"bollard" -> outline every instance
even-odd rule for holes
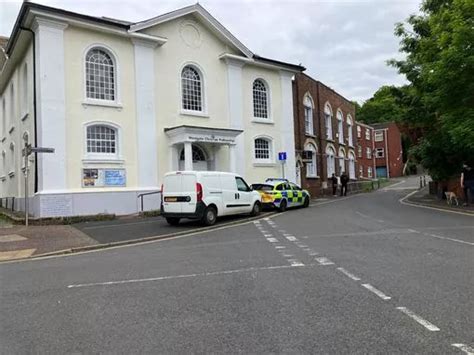
[[[424,187],[423,186],[422,178],[420,175],[420,182],[419,186],[420,184],[420,189]]]

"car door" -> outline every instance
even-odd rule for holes
[[[291,188],[293,192],[294,206],[300,206],[302,205],[304,201],[302,191],[302,189],[298,186],[296,184],[290,183]]]
[[[243,178],[236,176],[235,179],[237,187],[237,197],[238,203],[237,201],[239,213],[247,213],[251,211],[252,207],[251,202],[252,204],[252,191],[249,186],[245,181]]]

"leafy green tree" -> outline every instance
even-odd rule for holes
[[[359,121],[369,124],[371,123],[382,122],[401,121],[404,114],[404,109],[399,101],[400,97],[399,88],[392,86],[383,86],[374,93],[373,97],[364,102],[364,103],[356,113],[356,116]]]
[[[411,15],[405,24],[397,24],[395,33],[401,40],[399,50],[407,55],[405,60],[392,60],[388,63],[397,68],[400,73],[405,75],[411,84],[403,89],[405,94],[398,98],[404,108],[402,120],[410,124],[425,128],[424,137],[413,150],[414,154],[436,179],[445,179],[459,172],[462,162],[474,166],[474,0],[425,0],[421,6],[421,15]]]

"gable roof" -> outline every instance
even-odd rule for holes
[[[253,53],[234,36],[216,19],[203,7],[198,3],[161,15],[152,18],[147,20],[135,23],[130,26],[130,31],[135,32],[143,30],[175,19],[186,15],[193,14],[201,20],[222,39],[230,44],[237,49],[247,57],[252,59]]]

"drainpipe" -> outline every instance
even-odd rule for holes
[[[387,178],[390,178],[390,170],[388,156],[388,141],[387,143],[388,137],[388,129],[384,130],[385,140],[385,150],[386,158],[387,174]]]
[[[36,43],[35,32],[28,28],[21,26],[20,25],[20,29],[31,33],[33,38],[32,42],[33,54],[33,107],[34,137],[34,146],[38,145],[37,144],[37,106],[36,73]],[[34,180],[34,192],[37,193],[38,191],[38,173],[37,175],[38,167],[38,163],[35,157],[34,165],[35,169]]]

